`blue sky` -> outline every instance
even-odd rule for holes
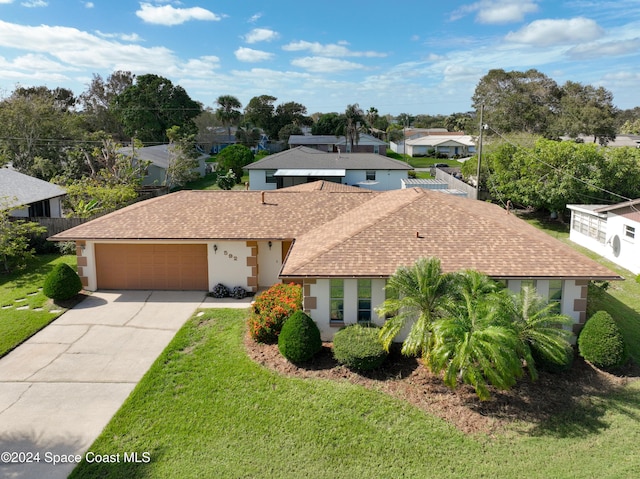
[[[309,113],[343,111],[348,104],[357,103],[364,109],[375,106],[381,114],[446,114],[470,110],[472,94],[480,78],[493,68],[524,71],[534,67],[561,84],[569,80],[610,89],[619,108],[640,107],[640,0],[492,0],[439,2],[408,0],[399,2],[328,0],[314,2],[281,0],[266,2],[239,0],[126,1],[122,0],[0,0],[0,98],[10,94],[17,85],[71,88],[77,95],[86,89],[94,73],[106,77],[115,70],[159,74],[184,87],[193,99],[213,108],[219,95],[233,94],[245,105],[253,96],[268,94],[277,97],[277,102],[296,101],[306,106]]]

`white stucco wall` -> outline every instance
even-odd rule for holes
[[[282,266],[282,241],[271,241],[271,248],[268,241],[258,241],[258,288],[268,288],[273,285],[281,282],[278,277]]]
[[[334,335],[342,326],[331,325],[329,318],[330,316],[329,279],[317,279],[315,283],[309,285],[310,291],[309,296],[316,298],[316,308],[308,308],[308,304],[304,304],[304,309],[309,310],[309,314],[319,327],[323,341],[328,341],[332,340]],[[344,280],[344,326],[357,323],[357,312],[358,308],[357,301],[357,279],[350,278]],[[378,278],[371,279],[372,296],[371,300],[373,309],[384,302],[385,296],[384,288],[385,280]],[[372,322],[380,326],[384,323],[384,319],[380,317],[372,310]]]
[[[309,308],[306,303],[303,309],[307,310],[318,326],[324,341],[331,341],[335,332],[340,329],[341,325],[331,325],[330,319],[329,279],[317,279],[315,283],[309,284],[309,296],[315,299],[316,308]],[[579,309],[580,304],[583,294],[584,285],[574,280],[564,280],[562,289],[561,313],[571,317],[575,325],[579,323],[584,320],[584,314]],[[344,279],[344,325],[357,323],[357,279]],[[376,308],[385,301],[384,287],[386,282],[383,278],[372,279],[372,307]],[[536,287],[537,293],[544,298],[548,298],[549,290],[549,280],[536,280]],[[521,280],[510,280],[507,284],[508,289],[515,293],[519,292],[522,284]],[[409,328],[408,326],[397,335],[396,341],[401,342],[406,338]],[[378,317],[374,311],[372,322],[380,326],[384,325],[384,318]]]
[[[571,241],[592,251],[635,274],[640,274],[640,223],[620,215],[609,213],[606,222],[606,240],[604,244],[595,239],[576,230],[571,228],[569,237]],[[625,224],[635,228],[636,236],[633,240],[625,235]],[[618,236],[620,243],[620,250],[616,256],[613,247],[614,236]],[[573,215],[571,224],[573,225]]]
[[[640,223],[620,215],[609,213],[607,220],[607,242],[604,257],[623,267],[635,274],[640,274]],[[620,247],[619,254],[616,256],[612,247],[613,237],[617,235],[620,241]],[[635,228],[635,238],[632,239],[625,235],[625,224]]]
[[[251,253],[251,248],[248,248],[245,241],[213,241],[208,243],[209,291],[213,290],[214,286],[220,282],[229,288],[240,286],[248,290],[247,278],[251,275],[251,267],[247,265],[247,258]],[[217,245],[217,250],[213,247]]]
[[[266,183],[266,170],[249,170],[249,186],[250,190],[274,190],[278,187],[276,183]]]
[[[408,174],[407,170],[376,170],[376,181],[369,184],[358,184],[362,182],[366,182],[366,170],[347,170],[346,175],[342,181],[342,183],[349,185],[353,185],[368,189],[379,191],[384,191],[402,188],[402,179],[408,179]]]

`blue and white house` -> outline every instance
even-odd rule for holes
[[[402,180],[408,179],[408,173],[412,168],[406,163],[374,153],[329,153],[302,146],[268,156],[245,167],[249,174],[249,190],[273,190],[321,180],[380,191],[402,189]]]

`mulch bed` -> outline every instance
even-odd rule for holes
[[[331,343],[323,343],[323,348],[310,362],[300,365],[293,365],[279,353],[277,345],[256,344],[247,333],[244,342],[248,356],[254,361],[283,375],[304,378],[319,378],[349,382],[384,392],[394,397],[404,400],[425,411],[447,421],[463,432],[489,434],[504,431],[509,425],[527,423],[532,427],[543,425],[555,416],[568,412],[575,407],[588,407],[591,396],[604,396],[616,391],[629,381],[637,379],[638,371],[631,367],[617,376],[600,371],[577,357],[570,371],[558,374],[540,372],[538,380],[532,383],[528,377],[522,379],[509,391],[492,390],[492,399],[480,402],[471,386],[461,385],[454,391],[444,385],[443,380],[421,365],[419,360],[402,356],[398,350],[393,350],[380,370],[362,373],[355,372],[337,363],[332,356]]]

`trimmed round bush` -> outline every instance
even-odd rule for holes
[[[537,349],[532,349],[532,355],[537,369],[540,370],[555,374],[564,372],[570,370],[573,364],[575,352],[571,345],[567,344],[565,350],[565,356],[561,362],[555,362],[543,355]]]
[[[286,320],[278,337],[278,348],[281,354],[287,359],[293,363],[298,363],[310,360],[313,356],[321,350],[322,344],[320,332],[316,324],[308,315],[301,311],[296,311]]]
[[[338,331],[335,335],[333,341],[333,354],[335,359],[340,363],[352,369],[359,370],[372,370],[380,367],[388,355],[387,351],[383,347],[378,336],[379,332],[379,328],[372,326],[367,326],[359,324],[355,324],[346,327]]]
[[[77,295],[82,289],[82,284],[80,279],[76,272],[71,267],[65,263],[61,263],[56,265],[52,271],[46,276],[43,286],[43,294],[49,298],[56,300],[67,300]]]
[[[604,311],[598,311],[587,321],[578,338],[578,349],[580,354],[583,358],[599,368],[604,369],[614,369],[625,364],[628,358],[628,352],[625,345],[623,337],[617,325],[608,312]]]

